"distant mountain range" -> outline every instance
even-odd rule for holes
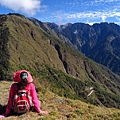
[[[9,14],[7,15],[0,15],[0,80],[11,80],[11,77],[16,70],[21,69],[25,69],[30,71],[35,79],[44,87],[59,95],[67,98],[76,99],[93,104],[98,105],[109,107],[113,107],[120,108],[120,76],[112,72],[111,70],[104,66],[95,62],[87,57],[93,54],[94,50],[97,46],[101,47],[104,44],[101,44],[105,37],[97,34],[105,33],[97,28],[94,31],[93,27],[85,24],[78,24],[80,23],[73,24],[69,24],[65,26],[58,26],[52,23],[43,23],[35,19],[29,19],[22,15],[18,14]],[[81,26],[81,30],[77,30],[77,28],[71,27],[74,25]],[[113,37],[109,37],[109,42],[111,43],[117,39],[113,40]],[[96,57],[99,52],[99,49],[96,49]],[[86,55],[84,55],[79,51],[84,51]],[[89,36],[88,39],[84,37]],[[102,25],[107,23],[101,23]],[[113,23],[109,25],[114,25]],[[97,36],[99,38],[99,42],[98,40]],[[114,59],[112,57],[111,61]]]
[[[95,61],[106,66],[107,67],[117,74],[120,75],[120,26],[116,24],[112,23],[109,23],[109,24],[105,22],[106,23],[95,24],[91,26],[87,24],[81,23],[77,23],[71,24],[71,23],[64,25],[59,26],[53,23],[44,23],[44,26],[41,26],[44,30],[48,32],[48,33],[57,37],[66,43],[77,49],[85,55]],[[32,20],[35,21],[35,19]],[[37,23],[36,25],[38,25]]]

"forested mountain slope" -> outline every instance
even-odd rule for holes
[[[95,24],[91,26],[87,24],[81,23],[68,24],[59,26],[53,23],[45,23],[43,28],[44,29],[49,33],[59,38],[63,41],[76,49],[77,49],[87,56],[88,57],[97,62],[104,65],[110,69],[117,74],[120,75],[120,36],[120,26],[116,24],[112,23],[108,23],[104,22],[106,23]]]
[[[0,52],[1,56],[0,61],[1,65],[0,69],[1,73],[0,79],[12,79],[11,77],[16,70],[20,69],[24,69],[29,70],[37,81],[41,84],[46,87],[51,91],[61,96],[68,98],[81,100],[85,102],[89,102],[93,104],[103,106],[120,108],[120,77],[112,72],[107,68],[93,61],[86,57],[78,51],[67,45],[59,39],[54,36],[49,34],[39,26],[37,26],[27,18],[22,15],[16,14],[10,14],[6,15],[0,15],[0,29],[1,33],[0,34]],[[91,91],[92,89],[93,93],[89,96],[88,95]]]

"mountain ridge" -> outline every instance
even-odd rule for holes
[[[78,120],[82,119],[87,120],[95,119],[97,120],[102,119],[100,120],[109,119],[114,119],[118,120],[120,116],[120,111],[119,109],[102,107],[98,106],[93,106],[95,105],[85,103],[78,100],[73,100],[63,97],[61,97],[53,93],[43,86],[42,85],[38,86],[39,83],[35,80],[34,79],[34,83],[36,87],[37,91],[38,98],[41,102],[41,108],[42,110],[46,110],[50,113],[47,115],[39,115],[34,111],[29,111],[29,112],[18,116],[14,114],[11,112],[9,116],[6,118],[3,119],[12,120],[19,120],[23,119],[26,120],[30,119],[39,120],[37,119],[51,120],[55,119],[62,120],[67,120],[65,119],[74,120],[72,119]],[[1,81],[0,84],[1,89],[0,94],[0,96],[2,96],[0,100],[0,114],[3,114],[5,111],[7,103],[9,92],[9,88],[12,84],[14,82],[8,81]]]
[[[39,83],[50,89],[53,92],[61,96],[73,99],[78,99],[84,101],[89,102],[96,105],[104,105],[107,107],[113,107],[120,108],[120,86],[119,88],[120,82],[120,77],[112,72],[107,68],[91,60],[78,51],[65,44],[59,39],[49,34],[41,28],[37,26],[26,17],[13,14],[8,15],[4,15],[0,16],[0,20],[6,17],[3,24],[1,25],[0,29],[2,32],[4,27],[7,30],[8,34],[1,34],[1,44],[6,39],[9,41],[5,42],[5,47],[9,51],[4,51],[5,55],[9,55],[9,58],[3,60],[7,60],[8,67],[6,68],[2,60],[1,64],[4,68],[2,75],[5,76],[0,78],[2,80],[3,78],[10,79],[12,75],[16,70],[20,69],[24,69],[29,70],[36,79],[38,79]],[[90,88],[93,87],[95,92],[90,97],[86,97],[90,91],[86,91],[86,89]]]
[[[83,23],[77,23],[65,25],[58,26],[58,25],[51,23],[43,23],[47,25],[44,26],[48,26],[47,29],[49,26],[48,33],[58,37],[59,38],[63,41],[71,46],[76,49],[77,49],[88,57],[97,62],[101,64],[102,64],[110,69],[114,72],[119,75],[120,73],[120,56],[119,49],[120,41],[119,43],[120,35],[120,26],[118,25],[117,24],[104,22],[105,23],[99,23],[94,24],[91,26],[87,24]],[[55,34],[53,34],[53,30]]]

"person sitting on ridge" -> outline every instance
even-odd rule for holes
[[[24,70],[18,70],[18,71],[14,73],[13,78],[13,80],[16,82],[12,84],[10,89],[8,102],[6,110],[4,114],[0,115],[0,118],[3,118],[8,116],[9,115],[11,110],[14,109],[12,110],[16,113],[24,113],[30,110],[30,108],[32,105],[35,109],[37,113],[44,114],[48,114],[48,112],[46,111],[41,110],[40,107],[40,103],[38,99],[35,87],[33,83],[32,84],[33,80],[33,79],[31,75],[28,71]],[[19,93],[20,92],[22,93]],[[27,93],[24,93],[25,92]]]

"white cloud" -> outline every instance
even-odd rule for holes
[[[58,11],[53,14],[52,13],[49,17],[47,16],[48,19],[52,21],[53,19],[57,21],[55,22],[58,23],[58,18],[62,18],[59,20],[63,22],[60,23],[66,23],[71,22],[75,23],[73,22],[82,22],[87,23],[91,25],[95,23],[104,22],[117,22],[117,25],[120,20],[120,11],[117,10],[119,9],[115,9],[113,10],[108,10],[104,11],[106,10],[98,11],[90,11],[80,12],[74,13],[70,13],[62,12],[64,11],[58,12]]]
[[[81,2],[78,0],[74,0],[73,2],[69,3],[65,2],[66,7],[65,11],[64,8],[61,12],[61,14],[59,14],[59,11],[56,11],[53,15],[52,13],[51,18],[57,21],[57,18],[61,18],[63,23],[70,22],[82,22],[91,24],[91,25],[95,23],[106,22],[110,22],[119,23],[120,25],[119,21],[120,23],[120,0],[80,0],[83,2]]]
[[[107,17],[103,15],[102,17],[101,15],[102,21],[103,22],[105,22],[106,18]]]
[[[21,1],[15,0],[0,0],[0,5],[4,6],[5,7],[13,10],[14,11],[18,12],[22,12],[28,15],[32,16],[36,14],[40,9],[41,5],[40,7],[41,1],[39,0],[19,0]]]
[[[81,2],[78,0],[74,0],[74,2],[64,2],[64,4],[62,2],[62,5],[60,4],[61,6],[64,5],[65,9],[65,10],[63,9],[59,14],[59,11],[55,11],[52,15],[50,12],[50,19],[53,19],[57,21],[58,18],[61,18],[61,20],[66,22],[68,21],[72,22],[76,21],[81,22],[79,21],[86,22],[87,20],[92,23],[97,21],[100,22],[114,22],[114,19],[116,22],[116,17],[120,17],[120,2],[119,2],[120,0],[84,0],[86,1],[82,0],[81,1],[83,2]],[[48,16],[47,17],[48,19]]]
[[[95,0],[95,2],[100,2],[98,3],[103,2],[107,3],[114,2],[119,2],[119,0]]]
[[[120,21],[120,17],[116,17],[117,20]]]
[[[88,19],[91,20],[89,19],[93,20],[97,19],[101,19],[102,22],[105,22],[106,19],[112,17],[120,17],[120,11],[115,11],[117,10],[113,11],[109,10],[111,11],[100,11],[102,12],[98,11],[94,12],[95,11],[87,12],[74,13],[70,14],[71,13],[67,14],[66,13],[66,18],[71,19]]]

